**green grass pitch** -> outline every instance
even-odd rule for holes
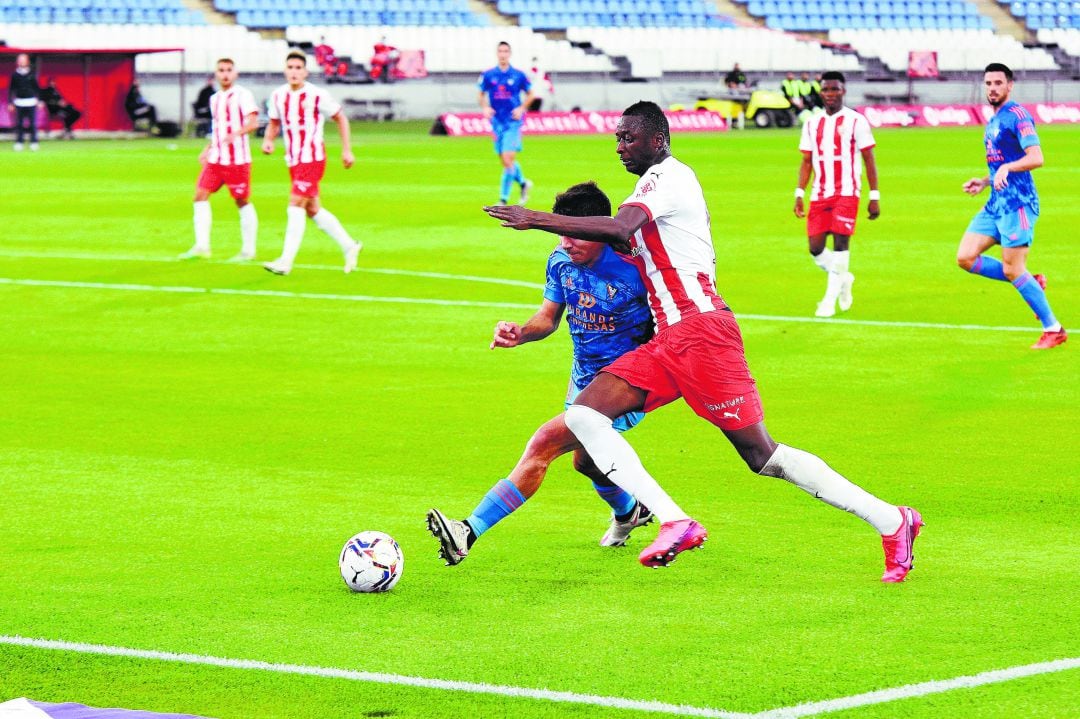
[[[479,209],[494,200],[500,172],[488,140],[434,138],[416,123],[354,126],[357,166],[345,172],[333,145],[322,201],[365,246],[356,275],[344,276],[335,244],[310,224],[295,272],[287,278],[222,262],[240,248],[236,211],[226,193],[214,195],[214,262],[168,262],[191,244],[191,207],[200,141],[48,141],[37,154],[0,148],[0,311],[2,322],[0,441],[0,635],[555,691],[748,714],[1080,655],[1080,461],[1077,454],[1078,338],[1051,352],[1031,352],[1039,327],[1012,287],[965,274],[954,265],[958,240],[978,206],[959,186],[984,170],[980,128],[877,132],[883,216],[869,223],[863,209],[852,245],[855,299],[849,323],[783,321],[811,316],[826,280],[805,253],[804,225],[790,214],[799,158],[795,132],[772,131],[674,136],[674,153],[697,170],[710,202],[720,290],[739,315],[773,436],[818,454],[848,477],[889,501],[915,505],[927,519],[909,582],[883,586],[879,538],[859,520],[814,501],[789,484],[749,474],[720,434],[680,404],[659,410],[628,436],[660,483],[711,531],[707,545],[662,571],[645,570],[635,558],[656,527],[638,530],[627,549],[599,548],[606,508],[563,458],[533,501],[485,536],[462,566],[444,568],[423,520],[430,506],[463,517],[516,460],[533,429],[561,410],[569,364],[567,334],[508,352],[487,349],[495,322],[530,317],[554,236],[501,229]],[[0,643],[0,701],[20,696],[232,719],[396,717],[639,717],[663,715],[637,709],[80,653]],[[1029,266],[1049,275],[1051,304],[1066,326],[1080,329],[1079,130],[1041,126],[1046,166],[1035,173],[1043,207]],[[1073,670],[832,712],[838,717],[1080,717],[1080,672]],[[618,204],[635,181],[618,166],[612,137],[527,137],[521,162],[536,185],[532,206],[547,209],[558,189],[594,178]],[[345,539],[364,528],[387,531],[407,556],[403,580],[386,596],[351,595],[338,577],[336,556]],[[279,152],[255,161],[253,199],[260,215],[259,260],[276,258],[284,229],[287,174]],[[958,329],[961,324],[1031,331]]]

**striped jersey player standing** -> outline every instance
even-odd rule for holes
[[[565,411],[565,424],[608,478],[650,509],[663,522],[656,540],[642,551],[638,560],[647,567],[667,566],[680,552],[700,546],[708,536],[704,528],[681,509],[644,468],[633,448],[613,427],[613,419],[632,411],[651,411],[682,397],[697,414],[719,428],[754,473],[784,479],[822,501],[860,517],[880,533],[885,556],[884,582],[901,582],[911,569],[913,542],[924,522],[912,507],[890,505],[850,482],[813,454],[776,442],[765,428],[761,401],[746,362],[740,330],[733,314],[715,288],[715,259],[708,211],[701,187],[692,169],[671,156],[669,127],[663,111],[653,102],[638,102],[625,110],[616,130],[617,152],[626,170],[640,177],[632,195],[621,205],[615,217],[569,217],[533,211],[517,206],[491,206],[483,209],[513,229],[536,229],[609,244],[633,258],[644,281],[656,329],[654,338],[606,366]]]
[[[285,72],[286,82],[272,93],[269,104],[269,121],[262,148],[265,154],[273,154],[276,136],[282,134],[285,142],[285,159],[292,183],[287,211],[287,222],[283,248],[280,257],[264,265],[265,269],[277,275],[289,275],[301,244],[308,217],[338,244],[344,256],[344,273],[350,273],[355,269],[362,244],[352,239],[335,215],[319,204],[319,184],[325,172],[326,152],[323,133],[326,117],[337,123],[342,145],[341,158],[346,170],[354,164],[348,121],[339,103],[324,90],[307,82],[308,72],[306,54],[295,49],[287,55]]]
[[[838,304],[841,311],[847,311],[853,303],[852,290],[854,276],[849,270],[849,241],[854,232],[859,205],[862,170],[865,163],[869,192],[868,218],[874,221],[880,214],[877,170],[873,150],[875,144],[869,123],[863,115],[843,105],[846,83],[842,73],[832,71],[822,74],[821,91],[825,113],[811,116],[804,124],[799,148],[803,155],[795,194],[794,215],[801,219],[807,216],[804,207],[805,188],[813,175],[811,200],[807,228],[809,251],[815,263],[828,273],[826,292],[814,315],[825,318],[834,316]],[[833,236],[832,251],[825,246],[828,234]]]
[[[202,170],[198,179],[193,205],[193,214],[195,241],[190,249],[179,256],[183,259],[209,258],[211,254],[211,233],[212,215],[209,197],[223,186],[227,187],[239,210],[241,238],[241,250],[231,260],[244,261],[255,258],[258,221],[254,205],[250,204],[252,159],[248,135],[258,128],[258,108],[251,92],[236,83],[237,73],[233,59],[223,58],[216,62],[215,76],[220,89],[210,97],[212,129],[210,141],[199,157]]]
[[[1013,83],[1013,72],[1005,64],[992,63],[985,67],[984,80],[988,103],[995,109],[983,134],[989,175],[970,179],[962,189],[971,196],[977,196],[988,187],[992,188],[989,199],[971,221],[961,241],[957,256],[959,266],[971,273],[999,281],[1008,281],[1014,286],[1042,324],[1043,333],[1031,349],[1049,349],[1064,343],[1068,335],[1051,310],[1045,293],[1046,279],[1042,274],[1033,275],[1026,269],[1026,261],[1034,237],[1034,226],[1039,216],[1039,198],[1030,172],[1043,165],[1044,159],[1033,119],[1025,108],[1010,99]],[[1001,246],[1002,261],[985,254],[995,243]]]

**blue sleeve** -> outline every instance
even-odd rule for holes
[[[1025,109],[1022,117],[1015,116],[1014,131],[1021,147],[1025,150],[1030,147],[1039,145],[1039,139],[1035,129],[1034,120]]]
[[[566,301],[561,283],[560,268],[564,261],[564,256],[557,250],[549,256],[546,273],[546,280],[544,290],[544,298],[550,301],[562,304],[566,304]]]
[[[487,91],[487,71],[481,73],[478,79],[477,86],[480,91]]]

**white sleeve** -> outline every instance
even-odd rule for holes
[[[799,147],[799,150],[803,152],[814,152],[815,147],[810,135],[810,128],[813,123],[809,121],[803,125]]]
[[[253,113],[257,114],[259,110],[251,90],[243,89],[239,98],[239,106],[241,114],[244,118]]]
[[[342,110],[342,106],[327,92],[323,90],[320,90],[321,96],[321,110],[327,118],[331,118],[338,114]]]
[[[274,120],[281,120],[278,110],[277,99],[279,93],[275,92],[271,95],[267,110],[269,119]]]
[[[638,180],[633,194],[622,205],[634,205],[642,207],[648,212],[651,221],[672,214],[678,208],[680,197],[678,177],[675,173],[669,172],[656,173],[651,169]]]
[[[859,114],[855,126],[855,140],[857,149],[860,151],[875,145],[875,141],[868,121],[863,115]]]

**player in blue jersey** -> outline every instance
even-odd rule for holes
[[[549,258],[542,307],[523,325],[504,321],[497,324],[491,348],[509,348],[546,338],[555,331],[565,311],[573,345],[573,362],[565,407],[570,405],[579,393],[608,364],[652,338],[653,328],[644,285],[635,266],[604,244],[563,237]],[[440,554],[450,566],[463,561],[476,539],[523,504],[540,487],[551,461],[573,450],[575,469],[591,479],[597,493],[611,508],[611,523],[600,541],[600,546],[624,546],[632,530],[653,521],[652,512],[607,478],[584,451],[559,414],[539,428],[528,442],[524,453],[508,477],[497,482],[465,521],[451,520],[435,508],[427,514],[429,530],[440,540]],[[611,214],[611,204],[603,192],[592,182],[575,185],[556,198],[553,213],[577,217]],[[615,428],[624,432],[642,420],[643,412],[629,412],[615,420]]]
[[[503,168],[500,186],[499,204],[508,204],[512,186],[516,182],[520,187],[520,204],[524,206],[533,183],[525,177],[516,156],[522,149],[521,131],[524,113],[535,97],[527,74],[510,65],[511,48],[507,42],[500,42],[497,47],[498,65],[480,74],[478,83],[479,91],[479,103],[485,117],[492,125],[495,149]],[[521,99],[521,93],[525,93],[525,99]]]
[[[1043,165],[1043,156],[1033,119],[1024,107],[1010,100],[1013,83],[1013,72],[1002,63],[991,63],[985,68],[984,79],[988,102],[995,110],[987,124],[984,137],[989,176],[970,179],[963,186],[963,191],[975,197],[987,187],[992,187],[988,201],[969,224],[958,249],[957,260],[960,267],[968,271],[994,280],[1011,282],[1036,315],[1043,327],[1043,333],[1032,349],[1048,349],[1064,343],[1068,337],[1051,310],[1045,292],[1046,281],[1043,275],[1031,275],[1025,267],[1039,213],[1039,201],[1031,171]],[[995,244],[1001,244],[1002,261],[983,254]]]

